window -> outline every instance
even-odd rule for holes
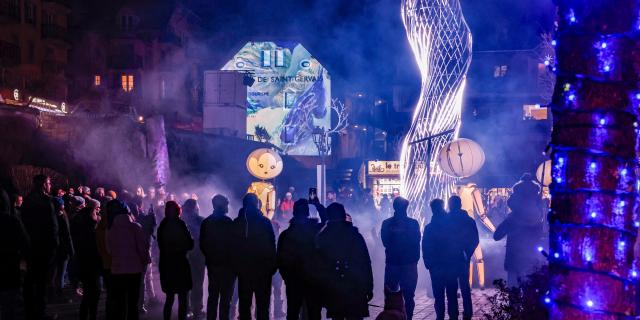
[[[43,14],[44,18],[44,22],[43,24],[49,25],[53,25],[55,21],[55,19],[54,15],[48,12],[46,12]]]
[[[286,92],[284,93],[285,97],[284,102],[284,107],[288,109],[293,107],[295,103],[295,94],[290,92]]]
[[[130,92],[133,90],[134,86],[134,76],[130,74],[123,74],[121,77],[121,83],[122,89],[126,92]]]
[[[167,87],[166,80],[164,79],[162,79],[160,83],[160,98],[165,99],[167,95]]]
[[[35,18],[36,20],[35,13],[35,6],[33,3],[29,2],[25,2],[25,18],[26,22],[31,24],[35,24]]]
[[[535,105],[523,105],[523,120],[547,120],[548,118],[548,108],[546,107],[542,107],[541,105],[537,104]]]
[[[494,78],[496,78],[505,77],[507,73],[508,69],[508,66],[506,65],[503,65],[499,66],[495,66],[494,69]]]
[[[275,66],[278,67],[283,67],[285,66],[284,59],[284,54],[283,50],[276,50],[275,53]]]
[[[94,86],[96,86],[96,87],[101,85],[101,76],[99,75],[94,75]]]
[[[269,50],[262,50],[262,67],[270,67],[271,65],[271,51]]]
[[[33,42],[29,42],[28,47],[28,53],[27,58],[29,63],[34,63],[35,61],[35,45]]]
[[[129,15],[123,15],[121,16],[120,17],[120,26],[121,30],[125,31],[129,31],[133,30],[133,16]]]

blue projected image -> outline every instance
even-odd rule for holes
[[[291,155],[315,155],[317,151],[312,139],[311,130],[314,126],[330,127],[331,121],[330,105],[331,101],[330,76],[325,68],[299,43],[287,42],[248,42],[221,70],[234,70],[248,72],[254,76],[255,84],[247,89],[247,133],[255,136],[255,126],[264,127],[272,137],[271,143]]]

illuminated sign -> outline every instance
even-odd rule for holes
[[[34,97],[30,96],[25,100],[22,92],[18,89],[11,90],[11,95],[13,99],[6,98],[2,99],[2,95],[0,95],[0,100],[6,104],[22,107],[26,106],[26,102],[28,101],[28,107],[34,108],[39,110],[45,112],[60,114],[68,114],[68,108],[65,102],[58,102],[38,97]]]
[[[368,161],[368,174],[371,176],[393,176],[400,175],[400,161]]]
[[[29,107],[37,109],[44,112],[49,112],[62,114],[66,114],[68,110],[65,102],[60,103],[49,100],[43,98],[35,97],[29,97],[30,102],[29,103]]]
[[[270,137],[270,142],[290,155],[317,155],[317,150],[312,138],[311,130],[316,126],[329,128],[331,123],[331,102],[330,77],[327,71],[301,44],[290,42],[249,42],[221,69],[246,72],[254,78],[255,82],[247,91],[247,133],[256,137],[256,127],[259,127],[263,137],[263,127]]]

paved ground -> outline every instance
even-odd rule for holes
[[[65,293],[65,298],[57,303],[50,305],[49,310],[51,314],[58,314],[60,320],[73,319],[77,319],[77,314],[79,307],[79,300],[77,296],[73,295],[68,289]],[[416,299],[416,308],[414,316],[414,320],[430,320],[435,319],[435,314],[433,306],[433,299],[427,297],[426,294],[419,294]],[[494,290],[474,290],[473,293],[474,308],[475,312],[474,320],[484,319],[483,315],[489,308],[487,297],[494,293]],[[162,307],[158,305],[150,307],[150,311],[147,315],[143,315],[140,319],[147,320],[151,320],[162,319],[161,312]],[[370,311],[373,319],[381,310],[380,308],[370,307]],[[383,301],[378,299],[373,299],[372,304],[383,306]],[[101,314],[103,314],[104,301],[102,300],[100,306]],[[460,315],[462,311],[461,301],[459,301],[460,305]],[[173,307],[175,312],[177,307]]]

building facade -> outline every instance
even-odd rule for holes
[[[207,51],[198,39],[202,31],[200,18],[185,6],[171,1],[160,3],[152,1],[128,1],[124,3],[110,6],[106,15],[101,11],[89,8],[79,11],[74,19],[80,25],[86,25],[77,37],[77,42],[72,54],[74,62],[70,72],[74,75],[74,88],[71,96],[81,110],[92,112],[121,112],[141,115],[162,114],[177,121],[184,121],[190,115],[201,113],[200,99],[202,88],[202,76],[200,72],[201,53]]]
[[[68,29],[68,18],[71,11],[71,0],[0,0],[0,87],[4,88],[19,89],[29,94],[61,101],[68,99],[68,79],[65,72],[71,47]]]

